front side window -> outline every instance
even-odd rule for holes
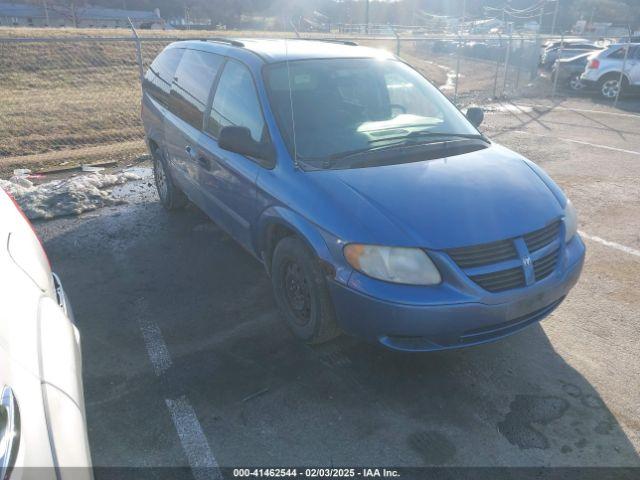
[[[224,59],[220,55],[194,50],[186,50],[176,72],[171,91],[171,111],[195,128],[202,128],[203,115],[206,108],[210,91]]]
[[[266,129],[259,101],[251,74],[247,67],[236,61],[230,59],[225,66],[219,81],[214,97],[207,127],[208,132],[217,137],[222,127],[229,126],[241,126],[249,129],[252,137],[256,142],[262,142],[266,135]]]
[[[324,59],[320,60],[303,60],[274,64],[265,69],[265,79],[271,104],[290,151],[296,153],[298,159],[315,167],[328,168],[333,161],[357,152],[375,150],[395,145],[440,140],[447,135],[460,138],[479,137],[479,133],[453,105],[433,86],[412,68],[397,60],[363,59]]]

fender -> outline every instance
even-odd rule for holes
[[[598,82],[602,81],[602,79],[606,76],[612,77],[616,79],[620,77],[621,72],[621,68],[614,67],[610,67],[610,68],[602,73],[598,78]],[[627,85],[633,85],[629,77],[627,71],[622,72],[622,76]],[[627,68],[629,68],[631,64],[627,63]]]
[[[149,153],[153,153],[152,152],[150,144],[152,142],[156,144],[162,151],[162,134],[161,129],[153,125],[148,131],[146,137],[146,142]]]
[[[320,259],[333,264],[333,258],[322,234],[317,226],[302,216],[286,207],[282,206],[271,206],[262,212],[257,224],[254,237],[254,242],[255,248],[267,267],[268,259],[265,258],[266,243],[267,239],[266,234],[270,226],[278,224],[288,228],[294,231],[306,242],[309,247]]]

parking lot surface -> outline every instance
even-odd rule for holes
[[[312,348],[294,340],[279,317],[265,270],[194,207],[171,215],[162,209],[148,180],[131,185],[126,204],[83,215],[36,224],[55,270],[61,275],[82,334],[87,421],[95,466],[246,466],[329,465],[584,466],[640,466],[640,295],[640,117],[633,101],[623,102],[618,109],[579,99],[558,102],[529,100],[490,106],[483,129],[490,137],[542,165],[575,203],[588,252],[582,278],[565,302],[545,321],[498,343],[451,352],[407,355],[346,338]]]

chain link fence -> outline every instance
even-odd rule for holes
[[[139,42],[143,71],[167,44],[180,38],[168,37],[145,37],[137,40],[133,37],[60,37],[22,38],[14,37],[0,38],[0,170],[22,166],[29,168],[110,161],[131,161],[146,153],[140,117],[140,69],[136,47]],[[551,95],[552,83],[537,74],[542,39],[536,37],[512,36],[457,37],[453,35],[421,37],[377,36],[346,37],[362,44],[394,51],[417,68],[460,105],[483,104],[497,97],[532,94]],[[275,36],[270,32],[250,32],[254,35]],[[194,38],[193,32],[179,32],[186,38]],[[198,38],[205,38],[204,32],[198,32]]]

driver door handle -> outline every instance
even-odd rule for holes
[[[195,152],[192,146],[190,145],[186,145],[185,148],[186,153],[191,157],[193,158],[195,156]]]

